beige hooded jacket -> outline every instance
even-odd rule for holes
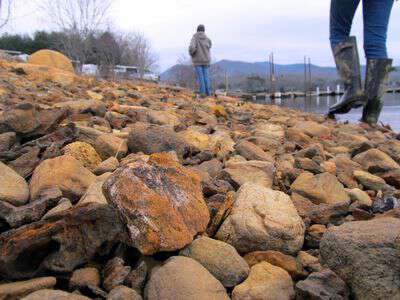
[[[197,32],[193,37],[191,41],[189,49],[189,53],[192,59],[193,65],[196,66],[206,65],[210,65],[211,61],[211,57],[210,50],[212,46],[212,42],[211,41],[204,32]]]

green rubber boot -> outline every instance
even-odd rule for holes
[[[351,36],[334,48],[333,51],[336,65],[340,78],[344,83],[345,92],[338,103],[330,107],[329,112],[329,116],[333,118],[335,114],[344,114],[348,112],[353,108],[361,107],[365,105],[365,101],[362,89],[360,64],[358,51],[356,37]]]
[[[377,123],[379,119],[380,114],[382,110],[384,102],[383,98],[385,94],[389,78],[389,74],[392,69],[392,59],[369,59],[367,62],[366,78],[365,87],[365,92],[366,104],[363,112],[362,121],[372,125]]]

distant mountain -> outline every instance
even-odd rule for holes
[[[229,76],[240,76],[257,75],[265,77],[269,68],[269,62],[257,62],[251,63],[247,62],[226,60],[222,60],[213,64],[224,72],[226,71]],[[275,67],[277,75],[282,74],[287,74],[300,75],[304,74],[304,64],[291,64],[285,65],[275,64]],[[336,67],[323,67],[312,65],[311,68],[313,76],[334,77],[336,76]],[[175,65],[167,70],[161,74],[161,80],[167,81],[172,79],[176,71],[179,67],[179,65]]]
[[[222,60],[215,63],[214,65],[223,71],[226,71],[229,76],[241,76],[258,75],[262,77],[265,77],[269,68],[269,62],[256,62],[252,63],[240,61]],[[285,65],[279,64],[275,64],[276,71],[277,75],[304,75],[304,64],[291,64]],[[337,76],[337,72],[335,67],[323,67],[315,65],[311,65],[312,76],[315,77],[330,79],[335,79]],[[165,81],[172,80],[175,73],[179,66],[180,65],[175,65],[161,74],[161,80]],[[400,68],[397,68],[397,71],[392,74],[392,79],[398,80],[400,77]],[[362,73],[365,74],[365,66],[362,66]]]

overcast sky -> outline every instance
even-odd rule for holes
[[[226,59],[247,61],[251,62],[264,61],[270,52],[274,52],[277,63],[285,64],[302,62],[304,55],[308,55],[315,64],[328,66],[333,65],[328,38],[329,12],[330,0],[190,0],[114,0],[111,16],[113,26],[121,30],[128,31],[135,30],[143,32],[151,42],[153,47],[159,58],[159,63],[161,71],[175,64],[180,55],[186,54],[189,41],[199,23],[205,23],[208,36],[213,40],[213,56],[215,60]],[[17,8],[12,24],[8,27],[9,31],[30,33],[36,30],[51,28],[52,24],[46,24],[39,15],[31,1],[23,0]],[[395,3],[392,14],[388,41],[389,53],[395,60],[396,65],[400,65],[400,3]],[[360,49],[362,42],[362,15],[360,6],[354,24],[353,33],[359,37]]]

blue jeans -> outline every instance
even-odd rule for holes
[[[209,66],[204,65],[202,66],[195,66],[195,68],[197,75],[200,91],[200,92],[202,95],[211,96],[212,91],[211,90],[211,85],[209,77]]]
[[[363,0],[364,37],[364,46],[365,54],[367,59],[379,59],[388,57],[386,45],[388,25],[391,12],[394,0]],[[334,48],[348,37],[349,37],[354,16],[360,0],[331,0],[330,27],[330,39],[332,48]]]

